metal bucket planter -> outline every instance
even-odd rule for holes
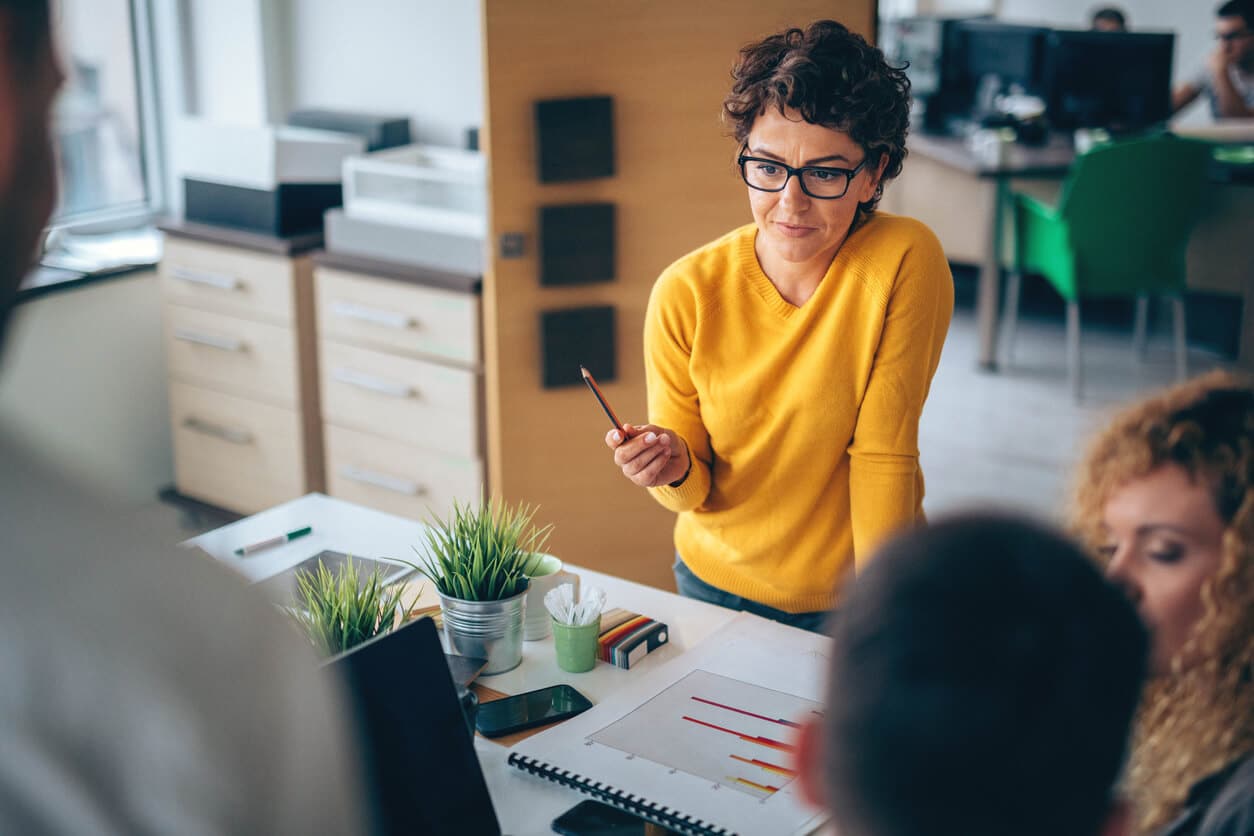
[[[507,599],[488,601],[470,601],[439,595],[449,653],[485,659],[489,661],[481,674],[488,675],[506,672],[518,666],[522,660],[524,602],[526,589]]]

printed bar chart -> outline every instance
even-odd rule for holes
[[[789,765],[799,718],[820,713],[819,703],[697,669],[620,719],[590,736],[591,741],[622,751],[629,758],[644,758],[675,771],[681,771],[760,799],[771,797],[796,777]]]
[[[781,718],[772,718],[730,706],[721,704],[701,697],[693,696],[692,700],[759,719],[795,728],[799,727],[800,723]]]

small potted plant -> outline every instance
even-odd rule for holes
[[[449,516],[432,524],[427,531],[424,551],[415,547],[421,569],[434,584],[439,595],[444,627],[451,653],[489,659],[483,674],[501,673],[515,668],[522,660],[524,598],[529,585],[528,570],[546,543],[551,527],[538,528],[532,522],[536,509],[523,505],[513,507],[500,500],[485,501],[481,498],[478,505],[455,503]]]
[[[334,573],[319,561],[316,571],[301,571],[296,574],[297,591],[295,604],[287,610],[319,652],[328,657],[347,651],[369,639],[387,632],[397,625],[403,585],[398,584],[390,589],[384,586],[382,570],[377,569],[366,577],[360,577],[356,566],[351,557]]]

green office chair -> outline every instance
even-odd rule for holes
[[[1028,271],[1043,275],[1067,303],[1067,367],[1071,388],[1078,401],[1081,389],[1080,340],[1080,299],[1088,297],[1136,297],[1134,344],[1139,358],[1144,352],[1150,295],[1168,297],[1172,302],[1177,377],[1182,378],[1188,373],[1183,296],[1186,276],[1186,247],[1207,186],[1206,171],[1211,152],[1209,143],[1163,135],[1102,145],[1077,157],[1064,184],[1057,209],[1027,195],[1013,194],[1014,230],[1014,265],[1006,297],[1006,358],[1011,360],[1022,273]]]

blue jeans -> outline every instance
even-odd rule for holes
[[[790,613],[727,592],[711,585],[697,577],[686,565],[677,554],[673,569],[679,595],[728,608],[747,612],[791,626],[817,633],[825,633],[826,622],[831,613],[826,611]]]

